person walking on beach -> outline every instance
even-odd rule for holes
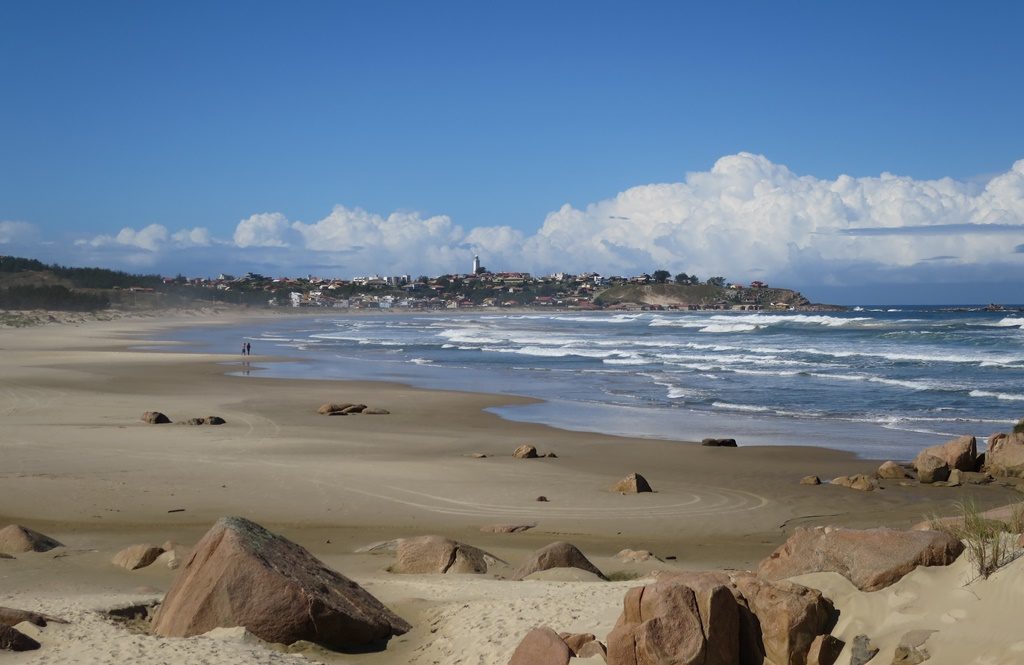
[[[241,355],[246,356],[247,354],[247,342],[243,341],[241,345]]]
[[[251,343],[247,342],[246,341],[245,348],[245,353],[247,356],[251,356]]]

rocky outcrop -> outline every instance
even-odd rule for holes
[[[809,475],[802,478],[801,477],[800,484],[805,485],[820,485],[821,481],[819,477],[815,475]]]
[[[536,446],[525,444],[516,448],[513,454],[514,457],[522,459],[531,459],[538,457]]]
[[[845,645],[844,642],[830,635],[819,635],[813,641],[808,652],[807,657],[806,665],[834,665],[837,661],[841,652]]]
[[[649,483],[641,474],[633,472],[617,482],[610,491],[628,494],[644,493],[653,491]]]
[[[317,409],[317,413],[321,415],[332,415],[343,412],[346,409],[354,405],[351,403],[324,403]]]
[[[897,480],[911,478],[910,474],[900,465],[892,461],[885,461],[879,468],[877,472],[878,479],[892,479]]]
[[[30,552],[46,552],[63,545],[56,540],[32,529],[16,524],[12,524],[0,529],[0,552],[11,554]]]
[[[25,635],[11,626],[0,624],[0,650],[12,651],[19,652],[39,649],[40,645],[37,641]]]
[[[486,573],[488,569],[485,552],[477,548],[436,535],[428,535],[419,537],[399,539],[396,549],[396,559],[389,571],[396,573],[414,574],[477,573]]]
[[[126,548],[118,552],[112,559],[113,564],[129,570],[134,570],[149,566],[164,552],[163,548],[154,546],[149,544],[137,544]]]
[[[731,438],[706,438],[701,441],[701,445],[705,447],[726,447],[733,448],[737,447],[736,439]]]
[[[242,626],[264,641],[289,644],[303,639],[339,650],[367,647],[408,631],[410,626],[359,585],[326,566],[302,547],[244,518],[228,517],[219,520],[199,542],[171,585],[153,621],[152,630],[157,635],[171,637],[199,635],[218,627]]]
[[[706,571],[678,573],[663,577],[653,584],[631,589],[624,598],[623,612],[608,639],[608,665],[658,665],[665,663],[696,665],[772,664],[781,665],[804,663],[816,639],[831,632],[839,613],[818,591],[787,582],[770,582],[745,572]]]
[[[165,414],[155,411],[147,411],[141,416],[141,420],[149,424],[168,424],[172,422]]]
[[[949,479],[950,471],[950,466],[944,459],[931,455],[921,454],[915,460],[915,465],[920,483],[929,484],[937,482],[944,482]]]
[[[186,422],[186,424],[195,426],[206,425],[221,425],[227,423],[224,418],[217,416],[207,416],[205,417],[201,417],[189,418]]]
[[[926,448],[920,452],[914,462],[914,467],[918,468],[918,462],[929,456],[936,457],[944,461],[950,469],[958,469],[962,471],[976,471],[978,467],[976,441],[974,436],[963,436],[939,445]]]
[[[594,574],[603,579],[607,579],[604,575],[594,564],[590,562],[582,552],[572,544],[565,542],[555,542],[533,553],[529,559],[513,572],[513,579],[520,580],[534,573],[555,568],[577,568]]]
[[[526,634],[513,653],[508,665],[568,665],[573,654],[566,643],[555,631],[545,626],[533,629]]]
[[[1012,433],[996,433],[989,437],[987,450],[985,454],[986,471],[994,476],[1013,477],[1024,477],[1024,432],[1016,432]]]
[[[832,480],[831,484],[861,491],[872,491],[878,488],[878,484],[870,477],[864,474],[856,474],[852,476],[841,476]]]
[[[797,528],[785,543],[760,563],[757,572],[768,580],[777,580],[814,572],[835,572],[847,578],[862,591],[872,591],[890,586],[918,566],[943,566],[952,563],[964,549],[963,544],[951,535],[936,531],[903,531],[885,528],[861,530],[824,527]]]

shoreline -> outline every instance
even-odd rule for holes
[[[908,527],[933,513],[950,513],[956,502],[974,499],[982,508],[1008,504],[1020,494],[1000,485],[947,488],[884,483],[884,490],[861,492],[834,485],[800,485],[802,475],[834,476],[873,472],[878,463],[841,452],[817,447],[747,446],[731,449],[572,431],[504,419],[485,408],[528,400],[507,395],[423,389],[393,383],[231,376],[239,355],[194,353],[179,346],[167,351],[140,349],[177,326],[230,324],[250,318],[214,316],[200,320],[135,320],[0,331],[0,411],[5,425],[0,435],[0,527],[16,522],[52,536],[67,546],[58,555],[26,553],[0,563],[0,605],[32,609],[70,618],[88,636],[63,640],[61,629],[46,634],[40,655],[102,650],[125,633],[96,618],[95,610],[160,599],[176,572],[157,565],[130,572],[110,565],[115,552],[135,543],[174,541],[189,547],[222,515],[242,515],[300,544],[331,567],[352,578],[413,624],[415,630],[378,653],[317,660],[365,664],[450,662],[453,653],[476,654],[480,662],[502,663],[526,630],[553,617],[574,615],[561,628],[606,635],[621,609],[622,596],[636,581],[606,583],[555,579],[511,583],[488,575],[396,575],[386,572],[392,557],[359,552],[370,543],[435,533],[479,547],[514,565],[530,552],[560,539],[574,543],[602,570],[630,580],[644,579],[655,570],[752,568],[799,526]],[[389,415],[321,416],[315,412],[321,403],[344,401],[388,409]],[[645,475],[655,492],[623,496],[609,488],[631,471]],[[151,636],[134,636],[140,646],[120,662],[142,662],[170,643]],[[629,564],[614,558],[626,548],[651,551],[662,560]],[[196,662],[195,649],[215,648],[206,639],[171,642],[189,653],[172,662]],[[511,452],[526,442],[558,458],[516,459]],[[497,524],[533,524],[529,530],[513,534],[485,533],[480,528]],[[138,418],[149,409],[165,412],[175,423],[149,426]],[[224,426],[188,426],[187,417],[224,416]],[[456,650],[441,653],[429,628],[440,620],[445,642]],[[223,654],[224,662],[266,662]],[[487,634],[487,625],[506,626],[500,634]],[[279,362],[281,357],[258,356],[260,362]]]

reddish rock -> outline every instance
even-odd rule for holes
[[[902,466],[892,461],[885,461],[879,468],[877,472],[878,477],[882,479],[905,479],[911,477]]]
[[[155,411],[148,411],[143,413],[141,420],[149,424],[168,424],[172,422],[165,414]]]
[[[830,602],[817,591],[789,583],[768,582],[749,573],[729,573],[722,571],[672,573],[651,585],[631,589],[624,599],[623,612],[608,639],[607,662],[611,665],[658,665],[665,663],[701,665],[774,664],[786,665],[804,663],[816,636],[829,633],[838,616]]]
[[[583,644],[576,653],[576,657],[582,659],[591,658],[598,655],[602,660],[607,661],[607,647],[601,642],[595,639],[594,640]]]
[[[920,483],[929,484],[936,482],[944,482],[949,478],[950,472],[950,468],[948,464],[944,459],[931,455],[920,454],[915,460],[915,465]]]
[[[568,665],[572,654],[569,648],[557,633],[545,626],[533,629],[523,638],[513,653],[508,665]]]
[[[157,612],[152,628],[155,634],[167,637],[182,637],[202,634],[218,627],[242,626],[264,641],[288,644],[304,639],[337,650],[359,648],[407,632],[411,626],[357,584],[323,564],[302,547],[242,517],[221,518],[200,541],[176,577]]]
[[[1010,434],[1002,433],[993,434],[989,438],[985,459],[986,470],[994,476],[1017,477],[1024,477],[1024,432],[1015,432]]]
[[[814,572],[837,572],[863,591],[874,591],[891,585],[918,566],[949,565],[960,555],[964,548],[960,541],[946,533],[935,531],[906,531],[884,528],[861,530],[816,527],[812,529],[798,527],[785,543],[760,563],[757,572],[768,580],[777,580]]]
[[[832,479],[831,484],[837,485],[861,491],[872,491],[878,488],[877,483],[871,478],[864,474],[856,474],[852,476],[842,476]]]
[[[641,474],[633,472],[618,482],[612,487],[612,492],[627,493],[641,493],[653,491],[649,483]]]
[[[0,650],[14,651],[19,652],[40,649],[40,644],[32,638],[25,635],[11,626],[0,624]]]
[[[568,542],[556,542],[534,552],[526,563],[519,567],[513,574],[513,579],[520,580],[533,573],[554,568],[576,568],[593,573],[603,579],[607,579],[600,570],[589,561],[578,548]]]
[[[27,552],[46,552],[63,545],[56,540],[32,529],[16,524],[12,524],[0,529],[0,552],[11,554]]]
[[[596,636],[589,633],[582,634],[566,633],[559,633],[559,636],[569,648],[572,655],[577,656],[580,649],[586,644],[596,640]]]
[[[942,444],[926,448],[920,452],[914,462],[914,467],[918,468],[918,462],[928,456],[936,457],[944,461],[950,469],[958,469],[962,471],[977,471],[977,456],[976,439],[972,436],[963,436]]]
[[[538,457],[537,448],[531,445],[524,444],[518,447],[513,453],[514,457],[522,459],[530,459]]]
[[[485,558],[485,552],[477,548],[436,535],[429,535],[417,537],[400,539],[397,545],[395,563],[390,567],[391,572],[412,574],[447,573],[486,573],[488,568]]]
[[[117,553],[112,560],[113,564],[129,570],[136,570],[151,565],[165,551],[161,548],[148,544],[137,544],[126,548]]]
[[[806,665],[834,665],[838,659],[841,652],[846,643],[830,635],[819,635],[813,641],[808,652]]]

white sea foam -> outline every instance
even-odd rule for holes
[[[1018,317],[1006,317],[995,323],[984,324],[993,327],[1015,327],[1024,329],[1024,318]]]
[[[761,326],[743,323],[718,323],[714,324],[710,324],[700,329],[699,332],[706,333],[722,333],[747,332],[759,329]]]
[[[1024,395],[1003,393],[980,390],[970,390],[969,396],[977,398],[993,398],[1004,401],[1024,401]]]
[[[414,364],[421,365],[433,364],[435,362],[431,359],[419,358],[413,358],[408,361]]]
[[[768,407],[757,405],[740,404],[734,403],[716,401],[711,404],[715,408],[726,409],[738,411],[753,412],[769,412],[773,410]]]

